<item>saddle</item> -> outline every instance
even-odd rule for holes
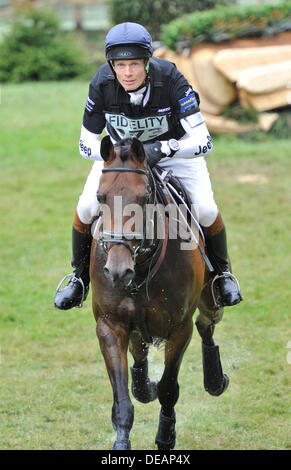
[[[186,231],[191,235],[190,240],[188,236],[186,239],[181,236],[180,237],[183,241],[188,242],[195,241],[200,252],[209,271],[213,273],[214,269],[209,259],[199,241],[199,235],[196,237],[190,225],[194,224],[200,235],[204,245],[205,245],[205,239],[203,231],[196,217],[196,214],[193,214],[192,209],[191,200],[186,189],[181,181],[178,177],[174,176],[172,170],[167,171],[157,165],[151,170],[154,178],[156,188],[158,201],[166,206],[170,202],[176,205],[176,206],[179,211],[181,206],[186,208],[187,215],[185,219]]]
[[[154,172],[154,176],[157,182],[157,186],[160,187],[159,197],[161,197],[160,202],[164,201],[164,204],[169,202],[169,200],[179,205],[183,204],[187,209],[187,219],[186,223],[190,221],[190,226],[194,219],[194,221],[203,241],[205,247],[205,239],[202,227],[200,225],[192,212],[192,207],[190,198],[184,186],[178,177],[173,176],[171,171],[166,172],[161,167],[155,167]],[[228,277],[232,279],[237,286],[238,290],[240,290],[239,284],[235,276],[229,272],[216,272],[208,257],[208,254],[204,250],[199,241],[199,235],[195,240],[195,236],[188,224],[187,231],[192,235],[194,235],[194,239],[191,240],[187,239],[183,241],[195,241],[207,268],[210,273],[210,285],[214,306],[218,308],[222,307],[220,290],[217,285],[216,281],[223,277]]]
[[[191,212],[191,201],[189,195],[180,179],[176,176],[173,175],[172,171],[165,172],[160,166],[156,165],[155,167],[156,173],[155,171],[153,175],[157,184],[158,190],[159,188],[158,195],[159,201],[165,205],[167,205],[169,201],[165,193],[165,188],[161,185],[160,178],[157,177],[157,172],[163,180],[167,187],[168,193],[173,187],[172,194],[174,199],[177,204],[184,204]]]

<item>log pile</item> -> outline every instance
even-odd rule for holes
[[[210,130],[219,133],[242,133],[257,129],[268,131],[279,116],[279,109],[291,105],[291,33],[284,33],[272,38],[266,39],[256,39],[238,40],[226,43],[216,44],[201,44],[191,49],[187,56],[175,53],[166,48],[157,49],[154,55],[174,62],[179,70],[183,73],[195,90],[199,93],[201,101],[200,107]],[[243,124],[231,119],[225,119],[221,114],[228,106],[237,101],[245,108],[251,108],[260,113],[258,123]]]

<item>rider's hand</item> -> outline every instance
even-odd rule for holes
[[[144,149],[146,157],[146,159],[150,167],[152,167],[158,163],[161,159],[167,157],[167,154],[162,152],[162,144],[160,141],[156,141],[152,143],[145,143],[144,145]]]

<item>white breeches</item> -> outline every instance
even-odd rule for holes
[[[159,165],[166,170],[173,170],[173,174],[180,178],[185,188],[188,193],[192,203],[195,207],[201,225],[205,227],[212,225],[216,218],[218,213],[218,209],[214,199],[209,175],[206,163],[204,157],[198,157],[193,159],[177,159],[165,158],[159,162]],[[77,210],[80,220],[85,224],[90,224],[97,213],[98,203],[96,196],[100,178],[102,173],[103,161],[96,160],[87,179],[83,192],[79,199]]]

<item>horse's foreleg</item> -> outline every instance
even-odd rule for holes
[[[149,403],[157,398],[157,381],[150,381],[148,374],[148,362],[147,357],[149,348],[147,344],[143,342],[142,338],[139,332],[133,331],[130,338],[130,351],[134,359],[134,365],[130,368],[132,379],[132,393],[135,398],[139,401],[143,403]]]
[[[113,392],[114,403],[112,409],[112,420],[113,426],[116,432],[116,440],[113,447],[114,450],[125,450],[130,448],[129,434],[133,424],[134,409],[129,396],[128,385],[128,372],[127,353],[129,337],[128,332],[126,327],[120,324],[114,326],[106,319],[99,317],[97,323],[97,334],[99,341],[101,350],[105,361]]]
[[[158,449],[173,449],[175,445],[175,412],[174,407],[178,399],[179,395],[178,374],[184,353],[191,339],[193,327],[192,319],[191,319],[175,328],[166,343],[165,354],[165,367],[164,372],[160,381],[158,384],[158,396],[161,406],[159,421],[159,426],[155,441],[158,446]]]

